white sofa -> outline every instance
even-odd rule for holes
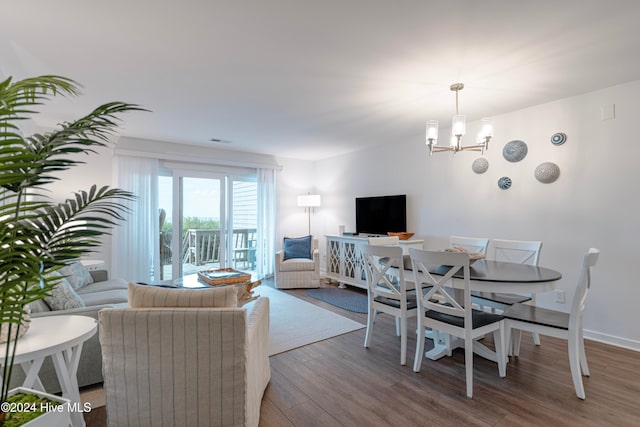
[[[311,244],[311,258],[290,258],[285,260],[285,253],[283,249],[275,253],[275,286],[279,289],[306,288],[318,288],[320,283],[320,257],[318,247],[318,239],[314,238]]]
[[[235,292],[235,287],[229,286],[204,290],[174,289],[130,285],[129,300],[133,308],[104,310],[99,313],[99,332],[103,358],[108,422],[110,426],[137,425],[170,426],[175,425],[202,426],[258,426],[263,393],[270,379],[270,370],[268,354],[269,332],[269,299],[262,297],[254,301],[249,310],[241,307],[228,307],[229,296],[210,291]],[[147,294],[140,297],[132,294],[141,292]]]

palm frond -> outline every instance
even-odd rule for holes
[[[45,298],[59,279],[49,277],[48,273],[93,250],[102,243],[101,238],[129,212],[133,194],[123,190],[94,186],[88,191],[79,191],[63,203],[53,204],[44,190],[44,185],[59,179],[59,173],[83,162],[78,155],[95,153],[95,148],[111,145],[110,137],[119,124],[119,114],[130,111],[147,111],[137,105],[120,102],[113,102],[102,105],[78,120],[62,123],[56,131],[24,137],[17,123],[38,112],[34,108],[54,96],[79,95],[79,87],[72,79],[56,76],[41,76],[15,81],[9,78],[0,82],[0,323],[8,323],[11,327],[20,328],[25,304]],[[0,393],[0,402],[6,401],[16,348],[9,340],[4,347],[4,361],[0,375],[4,379]]]
[[[71,79],[59,76],[47,75],[28,78],[13,82],[11,76],[0,83],[0,125],[3,121],[14,120],[20,117],[20,114],[29,114],[36,113],[29,107],[37,105],[41,105],[42,101],[50,99],[50,95],[55,96],[59,94],[66,95],[79,95],[79,86]]]
[[[119,221],[123,220],[125,214],[129,212],[128,206],[122,202],[129,201],[135,198],[131,193],[123,190],[106,187],[99,188],[95,185],[88,191],[78,191],[74,197],[54,206],[43,206],[36,210],[34,215],[24,219],[24,226],[31,237],[32,243],[40,245],[42,259],[48,260],[61,259],[73,259],[102,244],[100,237],[108,233],[111,228]]]

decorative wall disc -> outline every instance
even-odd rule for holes
[[[510,188],[512,184],[512,182],[511,178],[504,176],[506,177],[501,177],[498,181],[498,187],[501,189],[505,190]]]
[[[520,140],[514,140],[509,142],[504,146],[503,151],[503,155],[506,160],[510,162],[518,162],[525,158],[527,154],[528,150],[526,143]]]
[[[482,174],[486,172],[488,170],[489,164],[488,160],[486,158],[480,157],[475,160],[472,164],[472,170],[477,174]]]
[[[565,143],[568,136],[564,133],[559,132],[552,135],[551,139],[551,143],[555,145],[561,145]]]
[[[551,162],[544,162],[537,166],[535,170],[535,177],[539,182],[544,183],[552,183],[557,180],[560,174],[560,168],[555,163]]]

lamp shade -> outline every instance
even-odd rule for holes
[[[319,207],[321,204],[321,196],[319,195],[315,195],[310,194],[306,195],[301,195],[297,197],[297,203],[299,207]]]

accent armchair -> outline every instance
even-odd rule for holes
[[[166,426],[258,426],[262,396],[270,378],[268,351],[269,329],[269,299],[262,297],[254,302],[251,310],[234,306],[235,289],[232,285],[220,288],[223,294],[199,290],[177,289],[130,285],[129,293],[130,301],[137,308],[101,310],[99,314],[100,326],[99,338],[102,347],[108,426],[141,425]]]
[[[318,247],[318,239],[308,237],[289,239],[285,237],[284,249],[275,253],[275,284],[277,289],[308,288],[318,288],[320,281],[320,257]],[[305,239],[310,239],[310,249],[300,251],[299,244]]]

